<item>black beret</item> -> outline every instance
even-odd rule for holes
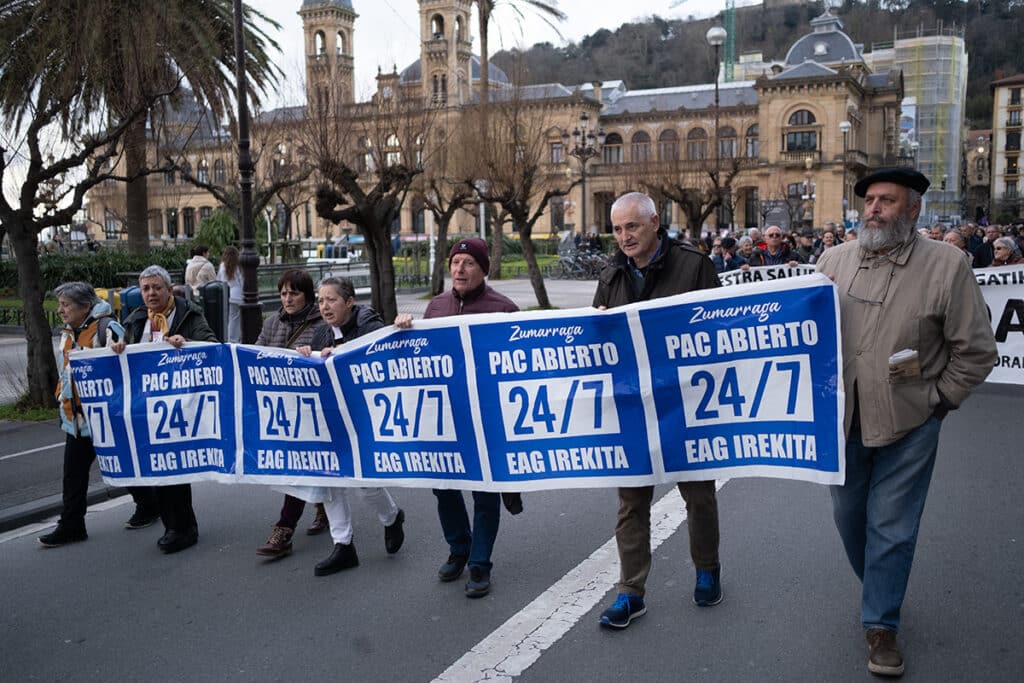
[[[721,240],[721,244],[723,248],[730,249],[734,248],[736,245],[736,240],[731,237],[726,237]]]
[[[804,229],[800,234],[801,237],[814,238],[815,234],[813,230],[809,229]]]
[[[875,183],[886,182],[898,184],[914,190],[920,194],[925,194],[930,184],[928,178],[916,170],[905,167],[890,167],[880,169],[864,177],[855,184],[854,191],[857,196],[863,198],[869,186]]]

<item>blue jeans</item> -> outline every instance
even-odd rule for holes
[[[472,492],[474,503],[473,525],[471,530],[462,491],[456,490],[440,490],[436,489],[432,492],[437,498],[437,509],[444,536],[449,545],[450,553],[468,556],[468,566],[477,567],[489,572],[493,566],[490,559],[499,526],[501,501],[499,493]]]
[[[927,495],[936,456],[941,420],[932,417],[897,442],[873,449],[862,444],[859,430],[852,430],[846,444],[846,478],[844,486],[831,486],[834,518],[850,563],[862,583],[862,622],[865,628],[883,628],[897,632],[900,621],[900,611],[911,571],[920,521]]]

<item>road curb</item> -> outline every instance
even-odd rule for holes
[[[58,515],[61,511],[63,504],[62,495],[56,494],[0,510],[0,532],[8,531]],[[87,503],[90,505],[129,494],[128,488],[114,487],[99,483],[90,485],[87,496]]]

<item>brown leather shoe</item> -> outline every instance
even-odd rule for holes
[[[880,675],[898,677],[904,673],[904,663],[896,641],[896,632],[878,627],[867,630],[866,634],[869,650],[868,670],[872,673]]]
[[[282,526],[274,526],[268,541],[257,549],[257,554],[274,558],[284,557],[292,552],[292,540],[293,530]]]
[[[315,507],[316,509],[315,518],[306,531],[307,535],[317,535],[328,529],[329,523],[323,504],[317,503]]]

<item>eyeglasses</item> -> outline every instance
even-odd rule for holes
[[[995,245],[994,250],[998,251],[1001,250],[1008,250],[1008,248],[1004,246],[1000,245],[1001,246],[996,246]]]
[[[868,297],[866,291],[863,297],[853,292],[857,284],[859,274],[863,271],[870,270],[870,266],[859,266],[848,288],[847,296],[859,302],[871,305],[882,305],[886,299],[894,277],[895,269],[897,264],[893,262],[889,276],[886,281],[885,288],[879,301]],[[867,287],[870,283],[866,282],[867,278],[861,278],[861,287]]]
[[[765,234],[766,238],[780,238],[782,237],[781,233],[767,233],[769,234]]]

